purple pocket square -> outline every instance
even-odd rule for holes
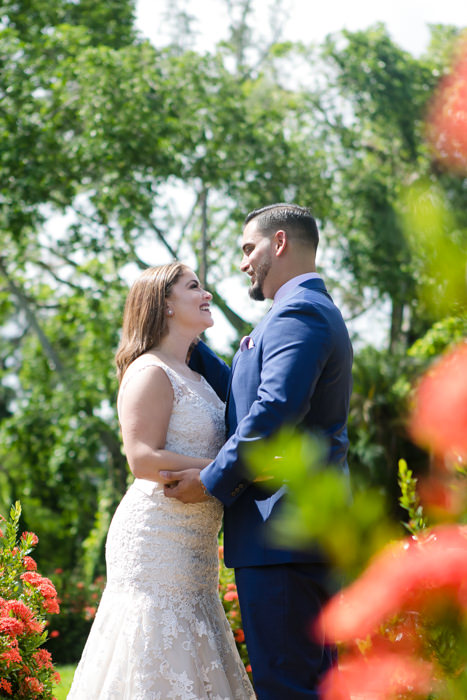
[[[245,336],[241,339],[240,344],[240,351],[244,352],[243,351],[251,349],[255,347],[254,339],[249,336]]]

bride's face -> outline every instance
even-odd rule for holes
[[[211,294],[202,288],[199,280],[194,272],[188,268],[179,278],[172,288],[170,295],[167,299],[167,308],[169,325],[176,325],[180,328],[192,332],[197,335],[209,327],[213,326],[213,321],[210,309]]]

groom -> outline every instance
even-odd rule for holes
[[[224,503],[224,549],[226,565],[235,569],[241,614],[258,700],[296,700],[319,697],[317,687],[325,671],[336,662],[334,652],[310,635],[311,624],[327,598],[326,583],[329,570],[322,555],[316,548],[305,551],[276,548],[269,540],[269,526],[286,496],[284,486],[272,495],[253,482],[243,460],[244,448],[253,441],[268,437],[287,424],[324,436],[329,446],[329,461],[345,469],[348,442],[346,426],[351,388],[352,350],[346,326],[314,266],[319,232],[309,209],[282,202],[250,212],[245,221],[242,243],[243,257],[240,267],[251,279],[250,296],[255,300],[273,299],[272,308],[248,337],[244,339],[233,361],[226,410],[228,439],[216,458],[200,473],[196,470],[161,473],[169,480],[179,482],[174,488],[165,488],[166,495],[188,503],[202,500],[206,490]],[[204,374],[221,395],[227,367],[201,342],[191,359],[191,366]]]

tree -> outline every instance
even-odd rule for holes
[[[351,275],[354,305],[357,297],[364,298],[364,290],[370,289],[372,301],[388,299],[391,309],[390,351],[410,343],[426,331],[434,320],[428,309],[422,306],[416,294],[417,280],[421,270],[420,261],[408,245],[398,211],[399,198],[411,183],[425,177],[438,180],[441,186],[447,189],[460,210],[465,208],[459,198],[460,183],[435,171],[424,138],[424,120],[428,103],[440,75],[447,69],[449,52],[457,33],[453,28],[432,27],[432,43],[426,55],[418,59],[401,49],[391,40],[383,26],[377,25],[365,31],[343,33],[327,38],[320,53],[327,80],[322,90],[310,94],[310,102],[322,115],[323,138],[329,143],[330,163],[333,172],[332,201],[329,232],[338,251],[340,264]]]
[[[4,511],[11,501],[20,498],[27,527],[42,533],[38,556],[46,567],[72,568],[84,550],[88,572],[98,560],[110,514],[125,488],[128,474],[119,439],[115,407],[116,384],[112,364],[127,284],[128,264],[142,268],[163,258],[179,256],[201,269],[211,283],[231,272],[231,253],[239,219],[259,201],[283,199],[285,191],[322,191],[322,184],[303,163],[303,144],[290,127],[300,120],[301,104],[293,94],[277,87],[269,74],[239,75],[227,69],[226,51],[204,56],[176,48],[160,51],[135,37],[132,25],[132,2],[119,4],[116,24],[111,18],[114,5],[56,0],[45,7],[40,2],[8,3],[0,34],[1,78],[0,236],[2,241],[0,311],[4,330],[2,336],[0,453],[2,458],[0,493]],[[185,187],[191,198],[191,210],[184,220],[168,206],[167,188],[174,183]],[[243,320],[216,294],[215,300],[238,330],[243,331]],[[313,165],[316,175],[322,166],[318,153]]]

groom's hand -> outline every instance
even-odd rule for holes
[[[181,471],[160,471],[160,477],[166,482],[164,485],[164,494],[170,498],[175,498],[184,503],[198,503],[206,500],[207,496],[200,480],[200,473],[199,469],[188,469]]]

